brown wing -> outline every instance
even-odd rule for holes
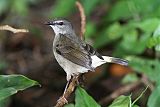
[[[77,64],[78,65],[82,66],[90,70],[93,70],[92,65],[91,67],[92,61],[91,57],[88,52],[77,43],[76,43],[67,37],[63,35],[61,37],[60,35],[60,40],[57,42],[56,47],[56,52],[61,55],[65,58],[72,62]]]

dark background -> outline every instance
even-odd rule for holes
[[[160,68],[158,67],[160,63],[159,60],[159,42],[157,37],[160,33],[154,34],[157,30],[160,21],[159,16],[160,9],[159,6],[159,0],[148,0],[144,1],[134,0],[133,1],[127,0],[81,0],[81,2],[84,7],[86,15],[86,27],[85,38],[86,42],[94,46],[101,54],[123,58],[130,61],[129,67],[126,67],[114,64],[106,64],[97,68],[95,72],[90,72],[85,75],[83,85],[87,92],[98,102],[125,84],[123,83],[132,83],[141,79],[143,75],[157,87],[158,76]],[[66,82],[66,75],[62,68],[58,64],[55,59],[52,52],[52,42],[54,38],[54,33],[51,28],[43,24],[45,22],[59,17],[67,19],[71,21],[78,35],[80,34],[80,14],[75,4],[75,0],[0,0],[0,25],[3,25],[7,24],[16,28],[24,28],[29,30],[29,33],[21,33],[13,34],[12,32],[4,31],[0,31],[0,74],[22,74],[34,80],[38,81],[41,85],[41,87],[35,86],[24,91],[22,91],[10,98],[5,107],[49,107],[55,105],[58,98],[62,95]],[[139,96],[139,95],[146,86],[146,84],[141,84],[132,90],[132,98],[134,99]],[[137,102],[142,107],[146,107],[148,98],[152,91],[148,90],[144,96]],[[74,92],[68,101],[74,102]],[[101,105],[105,106],[111,104],[112,98],[111,101]],[[131,91],[124,93],[126,95],[130,95]],[[129,76],[124,80],[125,75],[129,75]]]

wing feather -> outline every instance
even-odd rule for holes
[[[86,50],[77,43],[76,43],[67,37],[63,35],[59,38],[61,39],[57,42],[55,49],[56,47],[56,52],[61,55],[65,58],[72,62],[84,67],[90,70],[93,70],[93,67],[91,66],[92,64],[92,60],[90,55],[88,51],[87,53],[87,50]]]

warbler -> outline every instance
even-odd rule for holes
[[[72,25],[69,21],[63,19],[59,20],[55,20],[47,22],[46,25],[49,25],[53,29],[55,33],[55,37],[53,43],[53,52],[56,59],[60,66],[63,68],[67,75],[66,78],[68,82],[71,78],[71,76],[77,75],[81,73],[84,73],[90,71],[94,71],[95,68],[105,63],[114,63],[126,66],[128,65],[128,61],[123,59],[107,56],[103,56],[95,50],[92,46],[88,44],[84,41],[80,39],[80,36],[77,36],[74,29]]]

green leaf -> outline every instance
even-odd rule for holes
[[[159,98],[160,100],[160,84],[159,86],[155,88],[151,95],[150,95],[147,103],[148,107],[159,107],[160,103]]]
[[[0,107],[9,107],[10,102],[10,98],[7,98],[3,100],[0,100]]]
[[[20,91],[35,85],[39,85],[39,83],[26,77],[22,75],[0,75],[0,85],[1,83],[0,88],[0,100],[2,100],[18,92],[19,91]]]
[[[15,88],[9,87],[10,88],[5,88],[0,90],[0,101],[18,92],[17,91]]]
[[[131,97],[130,96],[126,96],[122,95],[120,96],[114,100],[110,106],[108,107],[131,107]]]
[[[52,18],[57,17],[65,17],[70,15],[75,9],[74,10],[75,6],[74,8],[75,4],[75,0],[67,0],[67,2],[64,0],[57,0],[55,4],[51,10],[51,12],[49,12],[49,16]]]
[[[75,107],[74,104],[68,104],[63,107]]]
[[[138,81],[139,79],[135,73],[131,73],[127,75],[122,79],[122,83],[124,84],[131,83]]]
[[[100,107],[100,105],[96,103],[96,101],[89,95],[88,95],[86,91],[80,87],[77,87],[76,92],[75,105],[75,107],[92,107],[90,106],[95,107]]]
[[[134,105],[131,107],[140,107],[138,105]]]

